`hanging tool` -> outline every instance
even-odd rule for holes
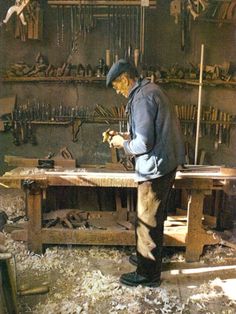
[[[178,24],[179,18],[181,14],[181,0],[173,0],[170,4],[170,15],[175,17],[175,24]]]
[[[60,9],[58,5],[57,8],[57,46],[59,47],[61,43],[60,38]]]
[[[139,38],[140,34],[140,24],[139,26],[140,21],[140,17],[139,15],[140,11],[138,6],[136,6],[134,10],[134,64],[136,68],[138,67],[140,54],[140,48],[139,44],[140,40]]]
[[[3,23],[7,23],[11,17],[13,13],[16,13],[19,17],[23,25],[27,25],[27,23],[24,16],[23,11],[26,6],[27,6],[30,1],[31,0],[16,0],[15,5],[11,6],[8,10],[5,19],[4,18]]]
[[[146,5],[145,1],[141,1],[140,12],[140,56],[142,64],[144,62],[145,46],[145,32],[146,14]]]
[[[110,7],[108,4],[108,13],[107,26],[107,30],[108,46],[107,44],[108,48],[106,50],[106,57],[105,59],[107,67],[110,68],[111,64],[111,62],[110,57],[111,59],[110,43],[111,26],[110,19]]]
[[[185,3],[183,0],[181,3],[181,50],[183,51],[185,50],[186,38],[186,16]]]
[[[201,98],[202,94],[203,76],[203,69],[204,51],[204,46],[202,43],[201,47],[201,51],[200,66],[200,70],[199,85],[198,102],[197,118],[196,133],[195,151],[194,165],[195,164],[197,164],[198,151],[199,133],[200,124],[201,110]]]
[[[209,5],[208,0],[188,0],[187,8],[193,17],[194,21],[197,17],[199,17],[202,12],[206,10]]]
[[[64,42],[64,32],[65,28],[64,21],[64,6],[62,6],[61,9],[61,44],[65,43]]]

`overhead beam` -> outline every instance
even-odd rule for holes
[[[141,5],[142,2],[144,7],[145,6],[152,8],[155,8],[156,6],[156,2],[155,0],[151,0],[143,2],[140,0],[131,0],[127,1],[119,0],[110,1],[98,0],[48,0],[48,4],[51,5],[57,5],[55,6],[62,5],[67,5],[71,6],[72,5],[92,5],[98,7],[118,6],[133,6],[131,5],[137,6]]]

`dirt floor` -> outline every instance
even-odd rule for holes
[[[47,248],[45,254],[41,256],[30,253],[25,248],[24,244],[14,242],[8,238],[7,243],[8,250],[15,252],[16,256],[18,280],[18,287],[33,287],[41,285],[48,285],[50,290],[47,294],[21,297],[19,299],[19,313],[36,313],[40,314],[53,313],[99,313],[103,314],[108,313],[132,313],[137,314],[150,313],[232,313],[236,313],[236,253],[231,249],[219,246],[214,247],[208,247],[200,262],[188,264],[184,262],[184,252],[169,249],[165,249],[165,254],[163,262],[162,285],[158,288],[130,288],[119,284],[119,276],[125,272],[133,271],[134,267],[128,263],[128,257],[132,252],[134,248],[94,247],[55,247]]]
[[[29,313],[44,314],[71,314],[76,313],[91,314],[128,314],[179,313],[236,314],[236,250],[220,245],[206,247],[199,263],[185,263],[184,256],[184,250],[173,248],[164,248],[162,282],[159,288],[145,288],[141,287],[131,288],[119,284],[119,277],[122,273],[132,271],[136,268],[127,262],[129,255],[134,252],[134,247],[70,246],[59,247],[55,246],[48,247],[43,255],[38,255],[28,251],[24,243],[13,241],[9,234],[4,233],[6,238],[5,243],[7,250],[15,255],[17,274],[17,283],[18,289],[44,285],[49,287],[49,292],[45,294],[18,297],[19,313],[25,314]],[[23,203],[22,195],[13,192],[8,194],[0,192],[0,206],[14,216],[22,211]],[[232,243],[236,243],[236,228],[228,233],[228,237]]]

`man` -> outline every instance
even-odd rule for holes
[[[184,163],[184,148],[180,126],[173,107],[171,105],[165,93],[155,84],[146,79],[139,79],[136,70],[130,63],[125,60],[121,59],[112,66],[107,75],[106,86],[113,86],[117,93],[129,99],[127,106],[127,110],[129,123],[129,136],[112,131],[111,132],[112,137],[110,145],[118,149],[123,148],[127,155],[133,155],[135,160],[135,172],[138,183],[137,215],[136,232],[137,270],[133,272],[121,275],[120,282],[130,286],[136,286],[141,285],[151,287],[159,286],[160,284],[162,257],[163,235],[163,227],[166,214],[168,197],[172,187],[175,177],[177,166]],[[134,262],[134,258],[130,261]]]

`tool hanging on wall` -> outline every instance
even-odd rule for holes
[[[202,106],[200,121],[199,133],[202,138],[207,136],[214,141],[214,148],[217,149],[220,144],[226,144],[229,148],[230,142],[230,131],[231,127],[236,125],[235,121],[235,117],[229,113],[220,110],[211,106]],[[196,131],[197,111],[197,106],[189,104],[187,105],[175,105],[177,116],[180,120],[183,130],[184,135],[188,137],[188,136],[193,137]]]
[[[196,131],[195,149],[195,153],[194,164],[197,164],[198,151],[199,135],[200,122],[201,112],[202,93],[203,72],[204,52],[204,44],[201,45],[200,65],[199,86],[198,99],[197,120]]]
[[[70,16],[71,40],[70,49],[72,53],[78,51],[78,47],[80,40],[79,36],[82,36],[84,42],[87,40],[87,36],[96,25],[96,20],[99,19],[106,20],[107,26],[107,35],[108,41],[106,49],[106,65],[109,67],[120,58],[127,58],[137,67],[139,63],[143,61],[145,52],[145,34],[147,9],[151,9],[156,8],[156,0],[132,0],[126,1],[120,0],[114,1],[92,0],[83,1],[73,0],[48,0],[48,4],[57,9],[63,7],[66,9],[71,9]],[[60,14],[57,12],[57,38],[60,38],[59,34]],[[57,45],[59,46],[59,40],[57,39]]]
[[[181,13],[181,0],[173,0],[172,2],[171,0],[170,7],[170,15],[175,17],[175,24],[178,24]]]
[[[188,0],[187,3],[187,8],[192,16],[194,20],[201,15],[201,13],[205,11],[209,5],[209,4],[208,0]]]
[[[6,16],[2,22],[5,24],[7,24],[9,20],[14,13],[16,13],[20,20],[23,25],[26,25],[27,23],[25,19],[23,11],[27,5],[28,5],[31,0],[16,0],[15,3],[15,5],[11,6],[8,10]]]
[[[15,12],[17,17],[15,25],[15,38],[19,38],[20,40],[25,41],[28,39],[41,39],[42,35],[42,28],[43,24],[42,17],[43,19],[42,11],[40,8],[40,4],[38,0],[17,0],[14,5],[9,8],[7,12],[6,16],[0,24],[0,26],[6,25],[9,21]]]
[[[145,48],[145,27],[146,9],[146,5],[147,1],[141,0],[140,13],[140,46],[139,44],[140,50],[140,58],[141,64],[144,60]]]

